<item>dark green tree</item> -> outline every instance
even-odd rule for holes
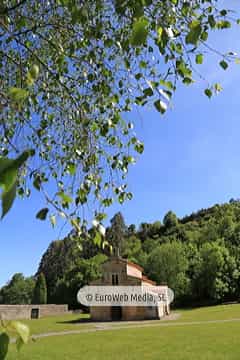
[[[119,252],[119,256],[122,252],[125,240],[127,233],[127,227],[124,220],[123,215],[119,212],[115,214],[111,220],[111,225],[107,230],[106,234],[106,238],[109,244],[111,244],[113,249],[113,252],[116,256]]]
[[[178,222],[178,220],[176,214],[175,215],[172,211],[168,211],[170,212],[167,212],[165,216],[164,215],[163,223],[166,228],[171,228],[175,226],[177,226]]]
[[[43,273],[40,273],[37,278],[36,283],[33,294],[33,298],[32,303],[35,304],[46,304],[47,302],[47,286],[45,277]]]

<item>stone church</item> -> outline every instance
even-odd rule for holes
[[[157,284],[143,275],[143,268],[140,266],[118,256],[115,257],[112,257],[102,265],[102,278],[91,283],[91,285],[100,285],[104,286],[115,285],[127,286],[128,285],[149,287],[149,292]],[[97,321],[128,320],[160,319],[166,315],[168,315],[170,310],[168,300],[159,302],[157,306],[118,306],[94,306],[90,307],[91,319]],[[161,287],[163,292],[167,293],[168,285],[162,285]]]

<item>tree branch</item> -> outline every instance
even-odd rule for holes
[[[2,10],[1,13],[1,14],[5,15],[8,14],[24,4],[27,0],[21,0],[23,1],[19,1],[18,3],[11,7],[7,7]]]

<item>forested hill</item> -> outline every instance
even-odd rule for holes
[[[228,203],[221,204],[221,205],[217,204],[209,208],[203,209],[200,210],[196,212],[186,216],[181,219],[179,219],[179,222],[183,224],[188,223],[186,222],[196,221],[200,223],[205,221],[209,219],[210,217],[214,218],[218,221],[219,217],[224,217],[222,216],[228,215],[233,216],[236,220],[236,222],[239,217],[240,207],[240,199],[235,200],[231,199]]]
[[[122,215],[119,213],[114,216],[106,233],[107,241],[113,246],[120,248],[121,255],[143,266],[147,275],[158,282],[167,282],[175,291],[178,300],[182,302],[203,301],[209,302],[218,301],[237,300],[240,296],[240,203],[237,199],[227,203],[200,210],[190,215],[180,219],[171,211],[166,214],[162,222],[158,221],[151,223],[142,223],[138,228],[133,224],[127,226]],[[43,256],[38,272],[45,272],[49,289],[49,296],[52,301],[61,302],[64,293],[68,298],[69,288],[73,303],[77,287],[86,283],[99,276],[100,272],[99,264],[110,254],[107,246],[104,250],[86,239],[78,239],[77,244],[73,238],[69,237],[62,241],[53,242]],[[81,246],[79,250],[79,241]]]
[[[163,221],[157,221],[153,223],[142,223],[138,228],[133,224],[126,226],[122,213],[117,213],[113,218],[109,227],[106,232],[106,241],[114,248],[118,247],[122,256],[143,266],[147,275],[158,283],[167,282],[174,291],[176,298],[176,303],[186,304],[201,303],[210,303],[228,301],[238,301],[240,297],[240,200],[230,200],[230,202],[220,205],[215,205],[207,209],[202,209],[179,220],[171,210],[165,215]],[[58,303],[67,302],[73,307],[77,306],[76,299],[76,293],[81,286],[100,276],[101,264],[110,253],[110,246],[100,247],[90,240],[94,235],[94,230],[90,229],[88,237],[78,239],[72,234],[60,241],[52,242],[42,258],[37,272],[45,274],[48,291],[48,301]]]

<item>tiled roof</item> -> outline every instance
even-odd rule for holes
[[[142,275],[142,280],[145,282],[147,282],[153,285],[156,285],[156,282],[151,280],[147,277],[144,275]]]
[[[142,272],[145,270],[139,265],[132,262],[127,259],[120,257],[112,257],[110,258],[104,262],[107,263],[111,261],[117,261],[122,262],[136,268],[137,269]]]
[[[138,269],[138,270],[143,271],[144,269],[140,266],[134,263],[127,260],[127,264]]]

